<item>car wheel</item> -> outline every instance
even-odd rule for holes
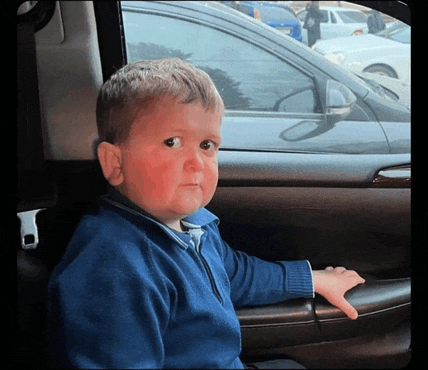
[[[391,67],[384,65],[372,65],[363,70],[365,71],[363,72],[373,73],[394,78],[398,78],[397,74],[396,73]]]

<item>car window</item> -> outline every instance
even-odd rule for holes
[[[271,112],[279,111],[297,113],[310,113],[317,112],[317,97],[314,83],[312,79],[290,64],[256,45],[229,34],[213,28],[182,19],[166,16],[124,11],[123,19],[127,49],[128,63],[144,59],[158,59],[168,57],[178,57],[191,63],[207,72],[212,78],[224,100],[227,110],[235,110]],[[174,37],[170,37],[173,31]]]
[[[360,12],[352,11],[339,11],[341,12],[337,12],[338,16],[341,18],[344,23],[366,23],[367,21],[367,17],[364,13]]]
[[[320,10],[322,17],[320,21],[322,23],[328,23],[329,19],[328,16],[328,12],[325,10]]]
[[[174,57],[186,60],[209,74],[223,98],[227,111],[227,123],[223,128],[224,139],[223,148],[237,150],[262,150],[308,152],[385,153],[389,150],[384,132],[376,119],[402,121],[407,119],[410,108],[407,91],[397,91],[402,85],[390,85],[388,81],[376,79],[375,73],[384,75],[390,70],[376,65],[361,79],[358,73],[367,72],[366,67],[355,69],[370,59],[366,53],[353,59],[342,48],[354,43],[364,42],[364,36],[350,36],[349,28],[345,31],[348,39],[336,44],[334,38],[322,42],[333,41],[334,47],[327,43],[324,51],[318,49],[319,41],[311,48],[261,22],[219,3],[210,3],[213,9],[222,10],[211,15],[207,2],[186,2],[182,8],[174,2],[122,2],[122,10],[127,62]],[[332,80],[343,81],[343,86],[352,90],[359,99],[349,113],[345,105],[340,109],[326,99],[338,98],[336,106],[341,107],[344,94],[338,94],[338,90],[324,85]],[[339,28],[345,25],[338,23],[334,25],[324,23],[325,28],[321,27],[321,36],[329,34],[325,31],[332,27]],[[361,100],[362,95],[372,99],[381,99],[371,108],[372,100]],[[402,63],[403,76],[409,76],[406,63]],[[330,10],[321,9],[322,13],[326,19]],[[396,106],[390,109],[384,108],[382,104]],[[333,107],[326,112],[328,103]],[[339,65],[344,60],[351,63]]]
[[[333,24],[337,23],[336,17],[334,13],[332,12],[330,12],[331,22]]]
[[[293,13],[283,8],[275,6],[262,6],[258,8],[260,12],[261,20],[264,22],[273,22],[286,21],[290,21],[297,22],[296,18]]]

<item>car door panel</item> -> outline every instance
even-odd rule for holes
[[[351,155],[221,150],[219,157],[219,186],[208,208],[218,215],[221,221],[219,227],[223,237],[234,248],[270,261],[283,260],[308,259],[314,269],[322,269],[329,265],[355,269],[367,282],[346,293],[345,297],[359,312],[359,319],[352,321],[318,294],[314,299],[299,299],[268,306],[243,308],[236,311],[241,324],[243,347],[242,359],[249,362],[268,358],[289,357],[309,367],[343,368],[350,365],[365,367],[380,364],[405,365],[409,362],[411,293],[410,262],[410,154],[382,155]]]
[[[372,334],[348,338],[343,340],[329,341],[291,346],[283,346],[274,348],[270,348],[263,346],[256,348],[247,348],[244,337],[243,339],[244,345],[241,357],[244,363],[248,363],[261,360],[262,359],[291,358],[309,368],[326,368],[330,369],[357,368],[405,368],[409,363],[411,359],[411,353],[409,350],[411,344],[410,325],[410,321],[406,321],[389,331],[384,331]]]
[[[278,185],[320,187],[370,187],[378,171],[384,168],[410,164],[410,154],[378,155],[360,155],[344,154],[296,153],[257,151],[220,150],[219,157],[219,186],[237,186]]]
[[[409,163],[409,155],[347,155],[243,152],[221,151],[219,186],[208,208],[220,217],[220,230],[225,240],[234,247],[267,260],[309,259],[314,268],[323,268],[329,265],[341,265],[370,276],[409,277],[410,259],[410,188],[372,188],[373,179],[378,177],[379,170]]]

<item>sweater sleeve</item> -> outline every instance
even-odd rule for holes
[[[94,238],[90,243],[97,242],[98,246],[85,248],[85,252],[72,261],[64,271],[52,277],[50,287],[50,309],[55,318],[52,323],[51,351],[62,357],[59,361],[67,367],[88,368],[162,368],[164,359],[164,350],[162,335],[169,319],[169,304],[163,283],[155,280],[151,273],[152,267],[142,258],[138,247],[134,245],[116,245],[115,233],[109,232],[110,238]],[[75,239],[74,243],[84,243],[84,240]]]
[[[235,251],[224,242],[224,263],[231,285],[231,298],[236,308],[245,306],[271,304],[294,298],[314,298],[314,286],[311,266],[308,260],[294,261],[290,261],[268,262],[239,251]]]

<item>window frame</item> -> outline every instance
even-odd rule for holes
[[[96,23],[98,43],[100,55],[101,66],[103,78],[103,82],[107,81],[112,74],[126,64],[127,58],[126,51],[126,47],[124,44],[124,35],[122,13],[120,1],[95,1],[93,4]],[[108,48],[104,46],[108,44]]]

